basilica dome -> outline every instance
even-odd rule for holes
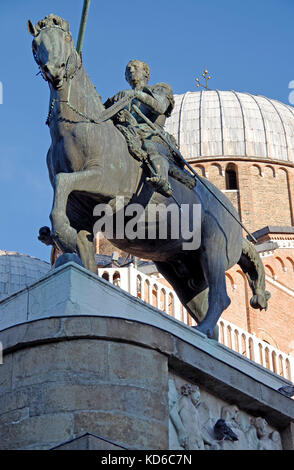
[[[0,250],[0,301],[12,294],[23,289],[41,278],[50,270],[51,266],[50,264],[37,258],[26,255],[20,254],[16,252]]]
[[[193,92],[187,92],[181,95],[174,95],[175,105],[171,117],[167,119],[165,129],[175,137],[180,147],[181,153],[187,161],[196,159],[217,158],[238,158],[270,160],[287,164],[294,164],[294,108],[276,100],[257,95],[232,91],[205,90]]]

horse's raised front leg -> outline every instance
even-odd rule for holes
[[[54,183],[54,195],[53,204],[50,216],[52,227],[52,234],[64,252],[74,252],[77,247],[77,233],[75,229],[70,226],[70,223],[66,213],[68,198],[71,192],[76,191],[82,191],[95,194],[98,194],[99,180],[101,177],[100,169],[92,169],[79,172],[69,173],[60,173],[56,175]]]

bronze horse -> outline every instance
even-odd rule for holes
[[[80,55],[76,52],[67,22],[56,15],[50,15],[34,26],[28,21],[28,29],[34,38],[32,44],[34,56],[43,76],[48,82],[50,90],[50,102],[47,122],[49,126],[52,142],[47,155],[47,163],[50,179],[54,192],[53,204],[51,213],[52,235],[64,252],[71,253],[77,251],[85,268],[97,273],[93,245],[94,207],[99,203],[112,204],[118,196],[124,197],[125,207],[134,202],[146,208],[151,204],[163,204],[167,207],[175,201],[158,193],[145,181],[148,174],[145,166],[130,155],[125,139],[111,120],[99,121],[99,117],[105,109],[82,64]],[[192,251],[183,249],[183,239],[137,239],[111,239],[114,245],[136,256],[153,260],[159,271],[171,284],[185,308],[197,322],[197,328],[211,338],[220,315],[231,303],[226,291],[225,272],[238,262],[246,275],[253,293],[251,304],[254,308],[266,309],[269,294],[265,289],[265,277],[262,263],[253,245],[243,238],[240,225],[199,181],[193,190],[170,176],[174,199],[180,204],[201,205],[201,220],[197,229],[201,238],[201,245]],[[225,195],[210,183],[205,182],[237,218],[238,214]],[[147,224],[155,222],[147,219]]]

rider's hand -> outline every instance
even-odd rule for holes
[[[116,102],[123,98],[124,97],[128,96],[135,97],[135,92],[132,90],[124,90],[122,91],[121,91],[114,96],[114,101]]]

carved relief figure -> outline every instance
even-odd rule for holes
[[[248,450],[249,448],[246,433],[248,429],[249,423],[247,423],[242,419],[239,408],[235,405],[230,405],[222,407],[221,418],[225,420],[227,424],[232,430],[236,435],[238,437],[238,441],[232,442],[227,440],[222,442],[222,449],[227,450],[225,449],[235,450],[239,449],[240,450]]]
[[[252,418],[251,421],[252,428],[250,430],[249,437],[252,448],[259,450],[281,450],[282,448],[281,440],[280,435],[277,431],[271,431],[266,420],[260,416],[256,418]]]
[[[170,418],[177,432],[179,443],[186,450],[203,450],[208,448],[213,449],[217,449],[218,447],[217,443],[213,440],[201,422],[201,412],[199,406],[201,409],[200,396],[200,389],[195,385],[193,386],[187,383],[181,386],[181,392],[176,402],[174,399],[172,406],[170,406]]]

